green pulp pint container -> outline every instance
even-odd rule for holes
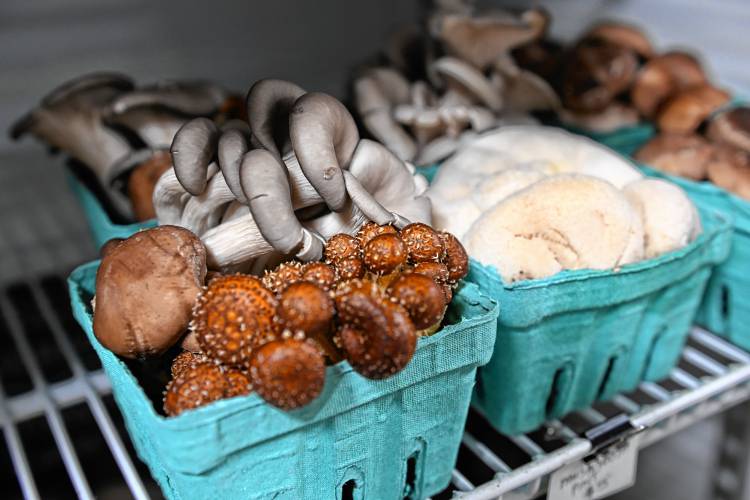
[[[607,146],[621,154],[627,156],[633,155],[637,150],[654,136],[655,130],[653,124],[644,122],[639,124],[622,128],[612,132],[606,133],[593,132],[588,130],[572,126],[562,125],[562,128],[577,134],[586,136],[598,142]]]
[[[491,361],[479,370],[473,403],[499,431],[509,434],[531,431],[546,421],[589,406],[597,400],[608,399],[618,392],[632,390],[643,380],[656,380],[665,377],[677,362],[713,267],[727,257],[730,244],[730,223],[719,214],[703,211],[701,215],[704,231],[694,242],[682,249],[612,271],[579,270],[563,272],[549,278],[504,284],[495,268],[472,262],[468,280],[478,284],[481,292],[502,303],[497,326],[497,337]]]
[[[750,350],[750,278],[750,202],[724,190],[708,182],[698,182],[666,174],[645,166],[640,167],[650,176],[665,178],[681,186],[695,204],[705,210],[714,210],[720,212],[733,223],[733,233],[729,258],[716,268],[710,279],[697,317],[696,322],[744,349]]]
[[[109,215],[95,195],[80,181],[73,175],[68,175],[68,181],[71,188],[83,209],[90,230],[96,246],[100,247],[109,240],[113,238],[126,238],[140,230],[157,226],[156,220],[152,220],[127,224],[117,224],[112,221]]]
[[[369,380],[354,372],[346,361],[328,368],[324,393],[310,405],[290,413],[275,408],[254,394],[221,401],[167,419],[158,413],[125,363],[99,343],[93,334],[90,307],[98,261],[77,268],[68,279],[74,315],[85,331],[111,382],[113,393],[139,456],[147,465],[168,499],[331,499],[335,498],[376,499],[423,498],[441,491],[448,485],[459,447],[478,366],[488,362],[495,339],[498,304],[480,294],[476,285],[465,283],[457,293],[446,316],[446,326],[435,335],[420,339],[413,359],[405,369],[387,380]]]

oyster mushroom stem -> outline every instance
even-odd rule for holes
[[[289,152],[290,144],[288,134],[289,116],[296,100],[305,94],[305,90],[293,83],[288,81],[275,79],[266,79],[256,82],[250,89],[247,96],[247,112],[253,137],[259,145],[278,156],[283,156]]]
[[[175,135],[170,150],[176,176],[187,192],[195,196],[199,195],[205,190],[208,178],[207,171],[216,151],[219,137],[219,129],[211,120],[204,118],[196,118],[184,124]]]
[[[211,178],[205,190],[200,196],[190,197],[184,207],[179,225],[188,229],[200,236],[208,229],[217,225],[220,221],[227,207],[235,198],[226,181],[221,172],[217,172]]]
[[[356,125],[351,115],[341,102],[330,96],[320,93],[307,93],[296,101],[291,115],[289,129],[293,148],[303,172],[331,210],[337,212],[342,210],[347,200],[342,170],[347,168],[359,140],[359,136]]]
[[[241,185],[261,234],[275,249],[284,254],[296,253],[297,257],[303,260],[319,260],[322,255],[323,245],[322,241],[300,225],[293,210],[290,188],[285,165],[269,151],[259,149],[248,152],[243,159],[240,174]]]
[[[189,194],[177,178],[174,168],[169,168],[159,179],[155,185],[152,200],[156,217],[160,225],[164,225],[171,224],[176,225],[180,223],[184,208],[190,197]],[[216,165],[212,163],[207,170],[207,174],[209,178],[216,174],[217,169]]]

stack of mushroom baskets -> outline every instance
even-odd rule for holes
[[[537,123],[530,112],[558,109],[560,101],[550,86],[539,76],[516,65],[510,54],[512,49],[534,41],[544,35],[549,19],[543,11],[536,9],[525,11],[517,15],[502,11],[480,12],[470,2],[460,1],[435,2],[434,11],[424,25],[407,25],[393,35],[386,45],[383,63],[369,65],[359,71],[354,80],[354,105],[365,130],[402,159],[413,162],[418,166],[428,166],[447,158],[461,145],[486,130],[505,124]]]
[[[27,134],[35,136],[54,152],[61,151],[66,157],[72,173],[71,184],[82,205],[97,246],[115,237],[126,237],[141,228],[153,225],[155,214],[152,202],[154,184],[171,165],[168,150],[176,132],[184,123],[195,117],[205,117],[222,125],[242,115],[241,100],[218,85],[201,81],[165,81],[138,87],[128,76],[115,73],[91,73],[71,80],[59,86],[40,101],[39,105],[17,121],[10,130],[11,138],[18,139]]]
[[[332,498],[348,492],[363,498],[427,497],[447,487],[456,458],[478,366],[489,361],[495,338],[497,305],[463,280],[469,268],[468,256],[457,237],[432,228],[426,180],[379,143],[360,138],[351,115],[338,100],[277,79],[257,82],[247,95],[248,121],[219,125],[202,117],[184,123],[171,144],[172,166],[158,179],[152,197],[159,226],[104,245],[101,260],[78,268],[69,280],[74,312],[101,359],[136,448],[169,498]]]
[[[510,434],[531,431],[546,421],[636,387],[643,380],[663,379],[677,362],[713,267],[727,258],[730,239],[728,222],[713,211],[697,210],[683,190],[669,181],[644,177],[634,165],[603,145],[557,128],[538,126],[513,126],[486,133],[460,149],[441,166],[428,192],[433,204],[434,226],[457,235],[473,259],[468,279],[501,304],[495,348],[491,361],[480,369],[474,404],[497,429]]]

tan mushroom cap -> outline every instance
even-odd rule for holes
[[[652,139],[636,152],[634,159],[664,172],[697,180],[705,179],[707,172],[707,166],[714,152],[712,146],[703,138],[697,134],[683,135],[662,133]]]
[[[727,146],[716,146],[714,155],[708,165],[707,171],[709,180],[718,186],[736,194],[741,197],[750,200],[750,154],[742,150]]]
[[[750,107],[740,107],[719,113],[710,121],[706,135],[712,141],[716,143],[731,146],[750,152]]]
[[[647,36],[637,28],[631,25],[614,22],[605,22],[593,27],[583,38],[599,39],[608,43],[630,49],[639,55],[644,58],[651,58],[654,54],[653,46]]]
[[[103,257],[96,279],[96,304],[93,321],[94,333],[103,345],[117,354],[129,358],[161,354],[179,340],[187,329],[193,305],[201,290],[206,272],[206,251],[198,237],[186,229],[174,226],[161,226],[136,233],[113,248]]]
[[[671,97],[662,107],[657,116],[657,123],[660,130],[666,132],[687,134],[695,131],[704,120],[708,118],[711,114],[730,100],[730,95],[725,91],[705,84],[686,89]]]

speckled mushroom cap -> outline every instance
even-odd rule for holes
[[[96,303],[93,323],[94,333],[103,345],[119,355],[131,358],[160,354],[177,342],[187,329],[193,304],[201,289],[206,273],[206,252],[199,239],[188,230],[173,226],[162,226],[137,233],[113,247],[103,258],[96,279]]]

